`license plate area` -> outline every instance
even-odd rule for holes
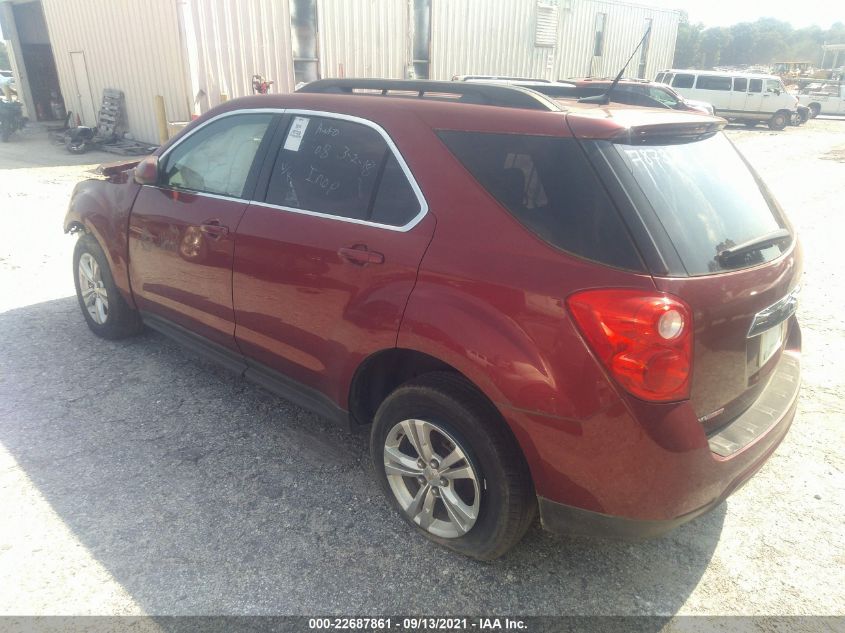
[[[788,326],[788,320],[784,320],[776,325],[765,330],[759,334],[748,339],[747,352],[748,370],[749,382],[753,382],[756,375],[781,349],[785,340]]]

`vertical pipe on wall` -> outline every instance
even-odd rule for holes
[[[164,97],[160,95],[156,95],[154,100],[155,104],[155,112],[160,145],[166,143],[169,138],[169,131]]]

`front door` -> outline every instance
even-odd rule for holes
[[[158,185],[143,186],[137,197],[130,217],[129,238],[129,268],[132,291],[139,309],[158,315],[235,351],[232,297],[232,267],[235,231],[247,207],[255,185],[262,144],[275,115],[266,113],[241,113],[225,116],[197,129],[162,157]]]
[[[279,127],[274,144],[261,179],[268,186],[264,202],[251,204],[237,230],[234,267],[234,300],[237,343],[249,359],[323,393],[341,405],[346,401],[343,389],[355,367],[370,353],[394,347],[403,311],[416,279],[418,267],[433,234],[434,220],[403,159],[382,129],[363,119],[293,112]]]

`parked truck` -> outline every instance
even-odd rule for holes
[[[810,116],[814,118],[820,114],[829,115],[845,115],[845,81],[816,81],[805,84],[800,90],[798,97],[799,103],[807,106],[810,110]]]

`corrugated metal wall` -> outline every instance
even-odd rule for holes
[[[630,55],[644,33],[646,17],[653,20],[646,77],[653,78],[657,70],[671,65],[677,31],[679,12],[609,0],[559,0],[558,46],[550,48],[534,46],[537,0],[434,0],[432,12],[432,78],[447,79],[459,74],[485,74],[554,79],[587,75],[600,76],[615,74]],[[595,38],[595,15],[600,12],[607,13],[604,54],[594,60],[592,56]],[[639,56],[634,57],[626,75],[635,77]]]
[[[182,12],[192,96],[195,102],[198,91],[202,90],[207,96],[199,100],[194,107],[199,112],[218,104],[220,93],[233,98],[252,94],[252,76],[258,74],[274,82],[272,92],[289,92],[293,90],[293,69],[292,65],[289,4],[287,0],[177,0],[184,10]]]
[[[677,11],[668,10],[605,0],[571,0],[570,9],[561,11],[561,35],[552,79],[585,76],[615,76],[627,60],[642,37],[646,28],[645,18],[652,18],[652,31],[650,37],[645,77],[652,80],[658,70],[670,67],[673,58],[679,15]],[[596,13],[607,13],[603,56],[593,58]],[[639,53],[632,60],[625,73],[629,77],[636,77],[640,58]]]
[[[252,94],[251,76],[258,73],[275,82],[273,93],[294,90],[289,0],[42,0],[62,89],[68,110],[81,111],[70,53],[84,51],[94,102],[98,105],[104,88],[117,88],[125,92],[129,130],[138,138],[152,142],[158,137],[152,97],[164,95],[170,121],[184,120],[217,104],[221,93],[233,98]],[[456,74],[487,74],[553,78],[614,75],[643,35],[646,17],[653,20],[646,76],[652,78],[658,69],[671,66],[679,12],[608,0],[558,0],[558,46],[535,47],[537,0],[432,0],[431,79],[447,79]],[[413,0],[317,0],[320,68],[322,76],[403,78],[411,59]],[[593,59],[596,13],[607,13],[604,55]],[[638,57],[634,58],[627,74],[636,77]]]
[[[321,76],[326,77],[364,77],[401,78],[405,76],[405,67],[410,62],[409,17],[409,0],[317,0],[318,10]]]
[[[188,115],[188,94],[176,4],[173,0],[97,0],[42,0],[63,96],[68,110],[81,112],[70,52],[84,52],[95,108],[100,106],[103,88],[121,89],[125,94],[128,127],[134,136],[145,141],[154,141],[158,138],[153,103],[154,96],[159,94],[165,97],[168,116],[171,120],[184,120]],[[85,121],[85,124],[94,125],[96,121]]]
[[[454,75],[475,74],[546,78],[548,73],[546,69],[549,54],[553,49],[534,46],[535,10],[536,0],[433,0],[432,8],[431,79],[449,79]]]

